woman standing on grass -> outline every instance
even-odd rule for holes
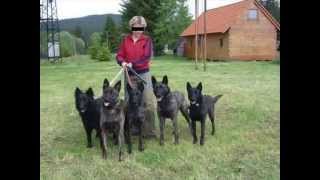
[[[132,32],[124,37],[121,43],[116,56],[117,63],[123,67],[128,66],[133,68],[148,84],[144,84],[143,100],[146,104],[146,113],[144,133],[147,137],[156,137],[155,128],[155,107],[150,70],[150,62],[152,55],[153,49],[152,39],[148,36],[144,34],[145,28],[148,26],[143,16],[135,16],[128,22]],[[129,71],[130,80],[135,84],[137,80],[133,74]],[[132,133],[133,135],[137,135],[137,128],[133,126]],[[128,102],[128,93],[125,87],[125,101]],[[125,75],[125,80],[124,85],[127,86],[127,79]]]

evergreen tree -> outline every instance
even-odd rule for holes
[[[75,36],[79,38],[83,38],[82,35],[82,31],[81,27],[77,25],[73,31],[71,33]]]
[[[280,22],[280,6],[279,1],[275,0],[260,0],[260,1],[262,4],[275,19],[279,22]]]
[[[101,36],[101,44],[103,44],[105,43],[112,52],[115,52],[117,48],[119,45],[120,38],[120,34],[117,26],[114,22],[112,18],[109,15],[106,20],[105,26]]]
[[[155,35],[155,39],[158,40],[159,44],[162,48],[167,44],[169,49],[174,49],[182,31],[189,25],[190,25],[192,21],[192,17],[190,16],[188,12],[188,8],[186,4],[186,0],[162,0],[161,7],[159,8],[160,16],[158,21],[156,25]]]
[[[101,44],[101,34],[96,32],[94,33],[90,36],[90,41],[89,45],[88,52],[90,55],[92,59],[97,59],[99,48],[100,50]]]

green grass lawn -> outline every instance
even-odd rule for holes
[[[280,81],[279,64],[270,62],[211,62],[207,64],[207,72],[200,70],[194,70],[194,63],[189,60],[170,56],[158,57],[153,60],[151,73],[159,79],[167,73],[169,80],[169,84],[172,90],[181,90],[186,96],[186,82],[190,81],[194,87],[200,80],[203,84],[203,93],[211,95],[224,94],[216,106],[216,132],[215,136],[210,136],[211,128],[210,121],[207,119],[205,142],[203,148],[198,144],[194,145],[183,116],[179,114],[178,125],[180,133],[180,145],[174,145],[172,131],[173,127],[171,122],[166,123],[165,136],[165,146],[160,147],[158,140],[146,140],[144,153],[137,150],[138,138],[133,138],[133,154],[129,155],[125,150],[124,161],[118,163],[118,148],[111,144],[108,151],[109,155],[107,160],[103,160],[98,139],[93,139],[94,147],[90,149],[86,148],[86,135],[79,116],[75,108],[74,97],[74,90],[77,85],[82,89],[86,89],[91,85],[97,97],[101,95],[103,79],[107,77],[110,81],[120,69],[115,62],[99,62],[91,60],[86,56],[79,56],[71,58],[66,58],[59,64],[41,63],[40,70],[40,108],[41,126],[40,145],[41,179],[68,180],[91,179],[190,179],[203,180],[221,179],[225,180],[240,179],[247,180],[280,179]],[[200,135],[200,124],[197,124],[197,134]]]

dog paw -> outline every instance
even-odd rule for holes
[[[204,140],[201,139],[200,141],[200,145],[203,146],[204,144]]]
[[[175,145],[179,144],[179,140],[177,138],[174,142]]]
[[[195,144],[199,141],[197,139],[193,139],[193,144]]]
[[[144,147],[139,147],[139,151],[142,151],[140,152],[144,151]]]
[[[88,148],[92,148],[93,147],[92,144],[88,144],[87,147]]]
[[[123,152],[121,150],[119,153],[119,159],[117,160],[122,161],[123,160],[122,156],[123,158]]]
[[[107,155],[105,154],[103,154],[102,157],[103,159],[107,159]]]

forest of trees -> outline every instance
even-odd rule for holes
[[[280,24],[280,5],[279,1],[275,0],[260,0],[260,1],[264,6],[272,15]]]

